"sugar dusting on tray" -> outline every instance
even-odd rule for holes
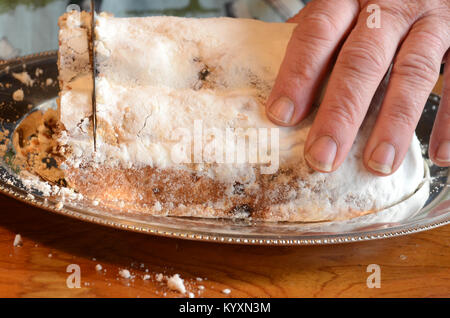
[[[178,291],[183,294],[187,293],[186,292],[186,289],[184,284],[184,280],[182,279],[181,278],[179,274],[176,274],[167,279],[167,286],[171,289],[177,291]]]
[[[23,245],[23,243],[22,238],[20,234],[16,234],[13,244],[14,247],[19,247]]]
[[[22,83],[27,86],[33,86],[35,82],[36,81],[32,79],[28,73],[28,72],[23,71],[25,72],[19,73],[12,73],[12,76],[16,79],[20,81]]]
[[[75,201],[79,201],[83,199],[83,195],[76,193],[73,189],[67,188],[64,178],[64,173],[58,166],[59,157],[58,146],[56,139],[57,117],[57,112],[53,109],[49,109],[45,111],[38,110],[32,113],[25,118],[16,129],[12,136],[12,146],[16,153],[13,157],[5,156],[9,148],[8,143],[9,130],[3,130],[0,134],[0,156],[11,166],[19,172],[19,180],[28,191],[39,191],[43,197],[55,197],[61,201],[61,205],[56,205],[56,209],[61,209],[64,201],[68,200]],[[29,192],[27,199],[33,201],[36,197]],[[14,180],[7,180],[7,184],[14,184]]]
[[[13,100],[16,101],[23,101],[24,97],[24,91],[21,89],[17,89],[19,90],[14,91],[12,95]]]

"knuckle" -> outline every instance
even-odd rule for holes
[[[423,9],[420,8],[420,4],[416,1],[396,1],[398,2],[393,4],[391,0],[385,0],[380,2],[381,11],[384,16],[390,20],[409,25],[415,20]]]
[[[415,52],[407,52],[400,57],[394,64],[392,72],[392,76],[396,75],[401,77],[405,81],[416,86],[426,84],[430,85],[435,83],[437,77],[439,73],[440,63],[436,63],[435,59],[427,55]]]
[[[310,32],[308,32],[309,35],[317,37],[319,39],[328,41],[333,38],[335,34],[339,32],[339,28],[336,23],[334,16],[326,10],[317,10],[310,13],[304,16],[304,21],[302,22],[307,25]]]
[[[304,25],[300,26],[300,24],[295,31],[292,36],[293,39],[299,46],[307,48],[313,51],[322,48],[332,48],[334,41],[333,33],[330,34],[326,31],[312,30]]]
[[[314,68],[315,62],[313,62],[311,58],[307,58],[309,59],[295,60],[290,66],[289,74],[290,72],[291,76],[291,78],[297,79],[295,82],[300,85],[314,80],[316,77],[317,72],[315,66]],[[309,60],[311,61],[309,62],[305,62]]]
[[[321,68],[319,62],[317,59],[316,55],[312,54],[314,52],[310,51],[305,52],[305,50],[295,48],[289,51],[288,55],[286,55],[286,60],[283,64],[283,68],[290,79],[294,82],[296,82],[291,84],[302,84],[302,83],[314,80],[317,76],[317,70]]]
[[[359,41],[353,41],[351,46],[344,47],[341,52],[341,56],[338,62],[344,69],[349,71],[348,73],[356,75],[357,73],[361,76],[365,75],[370,78],[378,78],[380,73],[384,73],[387,64],[382,50],[379,45],[373,42],[365,40],[361,40]]]
[[[391,123],[393,125],[397,125],[403,127],[407,127],[413,129],[416,127],[418,119],[420,115],[420,108],[416,105],[409,106],[405,101],[394,101],[389,104],[389,110],[385,112],[384,116],[387,122]]]
[[[287,55],[286,55],[288,67],[287,72],[292,75],[293,78],[299,78],[305,81],[309,81],[314,80],[317,76],[317,72],[323,67],[322,62],[323,56],[327,53],[332,46],[332,34],[328,36],[313,32],[301,25],[297,26],[297,27],[292,35],[291,41],[289,45]]]
[[[448,38],[448,28],[450,24],[445,25],[440,21],[438,21],[434,18],[428,18],[423,20],[416,23],[415,27],[411,30],[410,35],[416,39],[417,43],[421,43],[424,47],[426,46],[428,51],[434,52],[438,52],[445,51],[447,48],[445,44],[446,41],[445,38]],[[433,28],[433,30],[430,29]]]
[[[359,116],[358,115],[358,111],[356,107],[350,106],[355,104],[353,102],[350,98],[346,98],[343,100],[348,100],[344,103],[340,102],[341,103],[335,103],[328,107],[326,111],[327,111],[327,117],[331,119],[331,121],[335,122],[341,127],[358,127],[359,125],[358,120]]]
[[[449,21],[450,15],[450,1],[446,0],[421,0],[422,8],[423,6],[423,11],[429,16],[433,16],[437,17],[442,20],[440,21]]]

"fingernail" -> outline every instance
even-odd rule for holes
[[[450,141],[444,141],[442,142],[441,142],[436,153],[436,160],[447,163],[450,162]]]
[[[332,170],[337,151],[337,145],[335,141],[331,137],[327,136],[322,136],[316,140],[307,152],[305,158],[310,165],[314,168],[321,171],[327,172],[331,172]]]
[[[292,101],[288,98],[286,97],[281,97],[270,105],[268,109],[268,113],[276,120],[280,122],[288,124],[291,120],[294,112],[294,105]]]
[[[390,143],[382,142],[377,146],[373,152],[369,161],[368,162],[368,166],[375,171],[379,172],[383,174],[390,174],[392,171],[394,161],[396,153],[394,148]]]

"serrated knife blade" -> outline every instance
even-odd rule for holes
[[[90,58],[92,73],[92,82],[93,86],[92,93],[92,106],[93,134],[94,148],[94,152],[96,152],[97,146],[97,132],[96,101],[96,87],[95,83],[96,71],[95,46],[95,1],[91,0],[90,4],[91,6],[91,34],[90,41],[91,39],[90,48]]]

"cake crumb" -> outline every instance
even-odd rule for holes
[[[38,68],[36,68],[35,75],[37,77],[38,77],[44,73],[44,71],[42,69]]]
[[[198,288],[199,290],[203,290],[206,288],[202,285],[199,285]]]
[[[229,289],[223,289],[222,292],[223,294],[227,294],[227,295],[231,293],[231,290]]]
[[[178,273],[167,279],[167,286],[171,289],[177,291],[181,292],[180,293],[184,294],[186,293],[186,289],[184,285],[184,281],[179,275]]]
[[[63,203],[62,202],[58,202],[55,206],[55,207],[57,210],[61,210],[63,207]]]
[[[154,210],[158,212],[162,210],[162,206],[160,202],[158,201],[156,201],[154,205]]]
[[[143,280],[149,280],[150,279],[150,275],[147,274],[143,276]]]
[[[23,243],[22,238],[20,234],[16,234],[13,244],[14,247],[19,247],[23,245]]]
[[[190,292],[189,292],[188,296],[190,297],[188,298],[195,298],[195,297],[194,293]]]
[[[97,264],[95,267],[96,271],[101,271],[103,269],[101,264]]]
[[[124,269],[123,269],[119,271],[119,275],[124,278],[127,279],[128,279],[132,276],[131,275],[129,271],[130,270]]]
[[[12,95],[13,100],[16,101],[23,101],[24,97],[24,93],[22,89],[19,89],[15,91]]]
[[[156,281],[161,282],[163,280],[164,276],[163,274],[159,273],[157,275],[156,273],[155,279],[156,277]]]
[[[28,73],[24,71],[25,72],[19,73],[12,73],[13,77],[22,83],[27,86],[33,86],[34,84],[34,80],[32,80]]]
[[[53,255],[50,253],[48,254],[48,258],[52,258]]]

